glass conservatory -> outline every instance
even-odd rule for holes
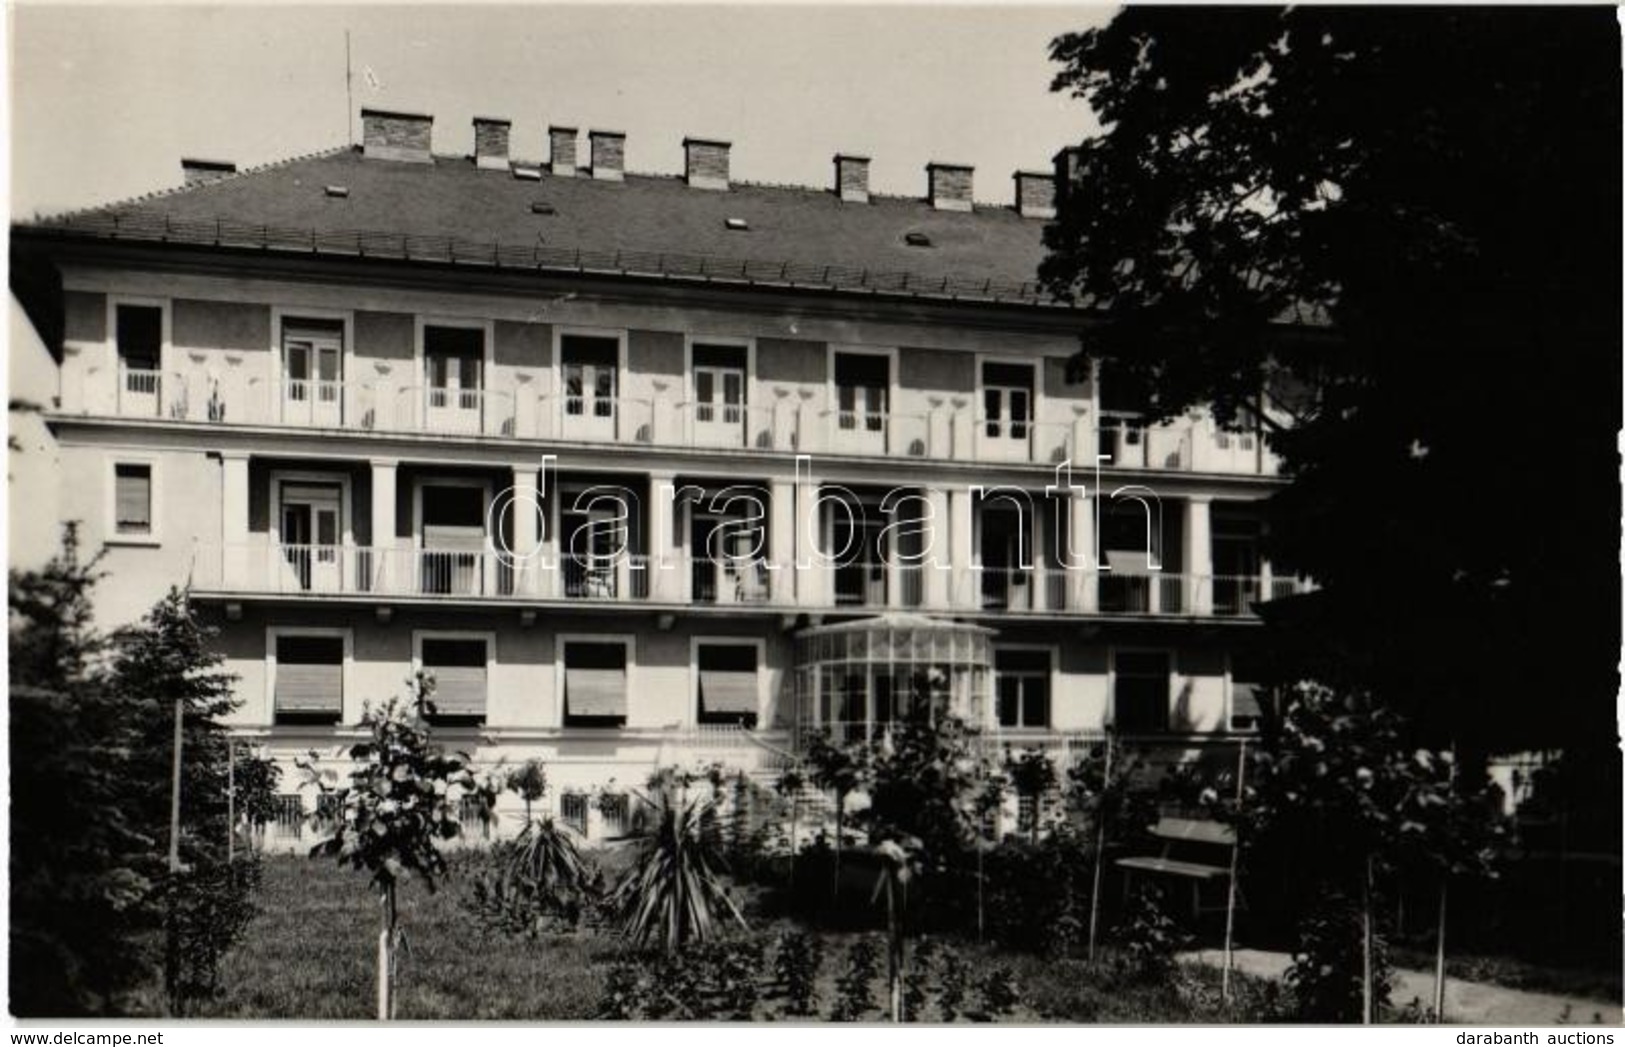
[[[797,742],[802,744],[814,731],[827,730],[836,741],[867,740],[885,732],[890,725],[915,717],[957,716],[974,728],[992,726],[992,630],[982,626],[906,613],[889,614],[804,629],[797,637],[795,681]]]

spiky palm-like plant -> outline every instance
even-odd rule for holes
[[[641,947],[657,939],[667,953],[674,953],[686,944],[710,939],[724,920],[730,917],[743,928],[748,925],[729,896],[720,874],[725,865],[720,854],[714,798],[688,797],[685,790],[662,781],[645,800],[653,814],[637,842],[637,859],[614,890],[611,904],[620,917],[624,933]]]
[[[571,832],[549,818],[528,822],[517,837],[494,848],[495,868],[473,884],[472,908],[492,927],[514,934],[537,935],[551,928],[575,928],[600,892],[599,876],[591,862],[583,857]]]

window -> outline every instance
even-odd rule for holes
[[[560,808],[561,821],[581,835],[586,837],[588,829],[589,796],[579,793],[567,792],[561,795]]]
[[[1127,733],[1154,733],[1168,730],[1170,705],[1170,661],[1167,652],[1119,652],[1115,656],[1115,672],[1113,703],[1115,727]]]
[[[746,395],[747,352],[743,347],[695,343],[692,348],[695,421],[699,424],[739,425],[743,419]]]
[[[619,341],[612,337],[573,335],[563,335],[560,342],[561,369],[565,400],[565,415],[570,416],[607,419],[615,416]]]
[[[757,645],[753,643],[700,643],[696,651],[697,685],[697,721],[702,724],[723,724],[754,728],[757,723],[759,708],[758,666],[759,652]]]
[[[839,429],[882,432],[887,411],[890,380],[890,362],[887,356],[847,353],[837,353],[835,359],[835,376]]]
[[[1264,689],[1260,681],[1264,679],[1263,665],[1258,657],[1245,654],[1232,655],[1230,669],[1230,707],[1229,722],[1231,731],[1257,731],[1261,717],[1260,698]]]
[[[1005,438],[1013,440],[1026,440],[1032,419],[1033,409],[1034,370],[1031,365],[992,363],[983,364],[983,392],[986,436],[990,438]]]
[[[564,726],[569,727],[623,727],[627,720],[629,645],[620,641],[606,642],[578,640],[564,642]]]
[[[345,639],[342,635],[316,635],[285,634],[273,636],[274,669],[273,698],[274,722],[278,724],[334,724],[341,721],[343,710],[343,674]]]
[[[482,724],[485,720],[488,684],[488,666],[492,641],[487,637],[421,636],[417,638],[420,667],[435,678],[435,687],[430,699],[430,716],[434,722],[467,725]]]
[[[1246,509],[1217,503],[1213,506],[1212,525],[1213,610],[1218,615],[1240,615],[1250,613],[1254,603],[1260,599],[1260,559],[1261,525],[1258,519],[1243,515]]]
[[[115,336],[119,362],[126,371],[157,372],[160,368],[163,322],[163,309],[157,306],[119,304],[115,310]]]
[[[153,517],[153,465],[145,463],[116,463],[114,467],[114,535],[150,538],[156,534]]]
[[[996,682],[999,726],[1007,728],[1049,728],[1050,722],[1051,655],[1048,650],[1000,649],[995,651]]]
[[[340,321],[289,319],[283,323],[283,355],[286,383],[285,396],[289,402],[337,405],[341,400],[341,390],[344,324]]]
[[[475,410],[480,407],[484,358],[484,334],[483,329],[428,325],[423,330],[423,347],[430,408],[457,410]]]

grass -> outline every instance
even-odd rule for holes
[[[378,903],[364,876],[330,862],[294,856],[267,857],[259,914],[244,940],[224,961],[221,996],[197,1006],[195,1017],[237,1019],[371,1019],[375,1014]],[[612,964],[627,954],[623,942],[609,934],[587,931],[530,942],[483,930],[461,905],[469,879],[455,876],[434,894],[413,881],[400,892],[400,914],[406,937],[396,984],[397,1017],[404,1020],[469,1019],[576,1021],[594,1017]],[[971,943],[957,946],[975,976],[1000,963],[1012,969],[1021,1000],[1010,1020],[1137,1023],[1255,1021],[1273,990],[1266,983],[1238,978],[1242,1009],[1225,1009],[1218,1001],[1217,972],[1184,967],[1169,981],[1150,985],[1126,976],[1116,956],[1099,965],[1007,953]],[[827,1015],[834,998],[833,985],[855,933],[826,933],[819,1011]],[[752,919],[753,929],[771,938],[798,925],[783,918]]]
[[[1619,972],[1585,967],[1562,967],[1539,965],[1512,957],[1494,955],[1446,955],[1447,976],[1454,979],[1496,985],[1512,989],[1576,997],[1603,1002],[1618,1008],[1622,1001],[1622,988]],[[1392,961],[1396,966],[1432,972],[1436,956],[1430,951],[1403,947],[1392,950]]]
[[[267,858],[258,918],[224,963],[221,997],[198,1006],[196,1017],[260,1019],[368,1019],[375,1016],[378,902],[364,875],[341,868],[334,862],[279,855]],[[460,899],[468,884],[454,879],[433,895],[415,881],[400,891],[399,909],[406,940],[398,966],[396,1016],[402,1020],[481,1019],[568,1021],[592,1018],[609,965],[620,951],[619,942],[587,933],[533,942],[485,932],[462,908]]]

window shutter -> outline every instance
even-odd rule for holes
[[[436,685],[431,700],[439,716],[483,716],[486,710],[487,672],[485,666],[425,666],[435,677]]]
[[[342,664],[287,664],[279,663],[276,668],[275,703],[277,712],[342,714]]]
[[[758,711],[757,675],[754,671],[706,670],[702,669],[699,674],[701,709],[708,714],[741,714],[756,715]]]
[[[149,466],[120,465],[116,467],[116,489],[115,493],[116,529],[121,532],[146,532],[151,530],[151,471]]]
[[[565,674],[566,708],[569,715],[584,717],[623,717],[627,715],[626,673],[624,669],[567,668]]]

